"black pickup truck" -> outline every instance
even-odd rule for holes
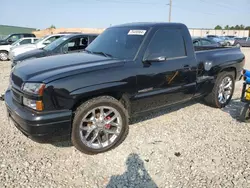
[[[239,77],[245,62],[245,57],[239,48],[209,47],[200,47],[194,48],[190,34],[186,26],[178,23],[132,23],[111,27],[107,29],[100,35],[86,48],[85,52],[72,54],[67,54],[28,60],[13,68],[10,77],[10,85],[5,94],[5,100],[8,115],[15,125],[19,129],[26,135],[37,141],[50,141],[58,136],[70,135],[73,145],[83,153],[94,154],[106,151],[120,144],[125,138],[128,133],[129,118],[140,113],[166,106],[175,105],[199,97],[204,98],[209,105],[220,108],[228,104],[233,94],[235,82]]]

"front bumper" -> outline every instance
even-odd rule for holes
[[[7,115],[18,129],[25,135],[38,142],[50,142],[59,138],[66,137],[70,136],[71,130],[71,120],[72,112],[69,110],[63,110],[51,112],[41,113],[34,112],[19,104],[12,99],[12,94],[10,90],[7,90],[4,97],[7,110]]]

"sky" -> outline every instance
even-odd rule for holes
[[[0,25],[7,25],[22,26],[43,29],[49,27],[53,24],[58,28],[105,28],[114,25],[133,22],[168,22],[169,12],[168,0],[6,0],[2,0],[0,11]],[[171,22],[177,22],[186,24],[190,28],[213,28],[217,25],[232,25],[241,24],[250,26],[250,0],[172,0],[172,17]]]

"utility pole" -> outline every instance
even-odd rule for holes
[[[171,16],[172,4],[172,0],[169,0],[169,22],[171,22]]]

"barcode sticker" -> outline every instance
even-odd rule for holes
[[[128,33],[128,35],[144,35],[146,32],[146,30],[130,30]]]

